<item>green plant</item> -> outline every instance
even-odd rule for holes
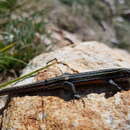
[[[33,57],[41,52],[41,47],[43,51],[45,47],[45,45],[40,43],[40,41],[37,41],[36,38],[36,33],[39,33],[41,35],[46,33],[45,30],[45,23],[41,22],[35,22],[35,20],[31,18],[21,18],[20,20],[18,19],[9,21],[6,25],[5,24],[4,30],[1,34],[3,37],[3,41],[4,45],[7,45],[13,42],[17,43],[16,44],[13,49],[14,50],[9,52],[5,54],[10,55],[19,60],[21,60],[27,63]],[[15,69],[16,67],[18,71],[20,69],[25,65],[23,64],[20,65],[19,63],[11,61],[6,59],[6,63],[9,65],[8,68],[9,69],[11,68],[17,70]]]
[[[19,59],[17,59],[11,55],[10,56],[9,50],[15,46],[15,43],[11,43],[13,44],[10,44],[6,46],[5,47],[0,49],[0,72],[4,70],[6,70],[10,68],[11,70],[10,66],[11,68],[11,63],[14,62],[12,63],[17,62],[18,62],[18,63],[26,65],[26,63]],[[2,43],[1,44],[2,46]]]
[[[0,11],[3,12],[11,11],[12,10],[18,6],[17,3],[19,1],[15,0],[1,0],[0,3]]]
[[[19,9],[25,4],[17,0],[4,0],[0,1],[0,37],[2,37],[0,41],[0,72],[9,72],[13,70],[18,74],[21,69],[28,63],[30,59],[37,55],[42,51],[44,51],[46,46],[43,42],[43,40],[41,43],[40,36],[44,36],[44,37],[48,36],[48,33],[46,31],[45,27],[46,23],[44,21],[44,17],[46,14],[47,13],[46,10],[35,11],[27,17],[23,17],[22,15],[17,17],[17,15],[18,14],[14,12]],[[3,18],[6,18],[6,22],[5,22],[1,24],[1,20],[3,20]],[[15,19],[12,19],[11,15],[15,15],[16,17]],[[36,34],[40,35],[39,36],[38,39]],[[13,45],[13,47],[9,47],[12,45]],[[41,20],[36,20],[39,19]],[[11,44],[14,43],[16,44]]]

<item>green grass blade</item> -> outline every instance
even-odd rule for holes
[[[21,63],[25,65],[27,65],[27,63],[19,59],[15,58],[11,56],[5,56],[2,58],[7,59]]]
[[[3,88],[9,85],[11,85],[11,84],[24,79],[30,77],[34,74],[38,73],[38,72],[47,68],[55,64],[56,62],[49,64],[34,71],[22,76],[17,78],[13,80],[11,80],[0,85],[0,88]]]
[[[16,45],[16,43],[12,43],[10,44],[5,47],[1,49],[0,48],[0,53],[2,53],[8,50]]]

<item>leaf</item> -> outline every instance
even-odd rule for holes
[[[3,9],[8,9],[9,8],[8,3],[7,1],[0,1],[0,8]]]
[[[27,63],[19,59],[15,58],[12,56],[5,56],[2,58],[7,59],[21,63],[25,65],[27,65]]]
[[[16,43],[12,43],[10,44],[5,47],[1,49],[0,48],[0,53],[2,53],[10,49],[16,45]]]

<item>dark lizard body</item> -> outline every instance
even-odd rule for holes
[[[54,89],[58,88],[71,87],[72,91],[73,91],[73,95],[75,98],[79,98],[80,97],[77,93],[75,87],[75,86],[79,86],[83,84],[90,84],[97,83],[95,84],[104,83],[108,83],[116,87],[120,90],[121,88],[119,86],[115,81],[120,80],[125,80],[129,78],[130,78],[130,69],[124,68],[115,68],[113,69],[106,69],[94,71],[85,72],[74,74],[69,74],[67,73],[60,76],[59,76],[52,78],[46,80],[40,81],[33,83],[22,85],[6,88],[0,90],[0,95],[11,94],[16,93],[16,94],[33,91],[40,90],[47,90]]]

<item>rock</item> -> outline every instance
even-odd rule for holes
[[[80,130],[94,129],[98,130],[107,129],[111,130],[122,129],[126,130],[130,129],[130,90],[118,92],[117,93],[106,98],[105,96],[107,88],[106,86],[94,85],[90,87],[76,88],[86,96],[79,100],[70,100],[70,92],[67,90],[59,89],[51,91],[36,92],[32,94],[24,94],[26,95],[12,97],[8,105],[5,109],[2,116],[2,120],[1,127],[3,130],[8,129],[10,130],[15,129],[20,129],[24,130],[28,129],[33,130],[40,130],[38,129],[47,130]],[[31,81],[33,81],[51,78],[66,72],[71,73],[76,73],[81,72],[101,69],[106,68],[130,67],[130,55],[126,52],[122,50],[117,49],[113,49],[101,43],[95,42],[86,42],[66,47],[60,49],[53,52],[47,53],[42,54],[33,59],[30,63],[28,67],[23,70],[23,74],[45,65],[50,59],[56,58],[60,63],[54,65],[41,72],[35,77],[32,78]],[[23,82],[28,83],[31,79],[28,79]]]
[[[81,41],[81,40],[77,35],[66,31],[57,27],[52,24],[50,24],[46,27],[48,31],[48,33],[49,33],[51,34],[49,38],[43,38],[44,40],[43,39],[44,43],[46,43],[48,46],[49,44],[52,45],[48,47],[51,48],[51,50],[55,50],[59,48],[63,48],[62,47],[77,43],[80,43]],[[56,44],[51,44],[54,43]]]
[[[113,15],[115,12],[115,7],[114,3],[116,2],[110,0],[96,1],[90,1],[82,0],[82,2],[80,1],[75,0],[71,2],[69,1],[68,0],[67,3],[71,3],[72,3],[72,7],[67,4],[66,5],[62,4],[67,1],[66,0],[59,0],[62,2],[57,3],[53,2],[53,7],[51,11],[49,13],[49,24],[50,22],[69,33],[79,37],[78,38],[82,41],[90,41],[94,40],[104,42],[109,45],[113,44],[113,41],[117,41],[115,28],[113,28],[113,26],[111,23],[113,16]],[[79,4],[80,2],[85,4]],[[55,0],[51,0],[53,1]]]

